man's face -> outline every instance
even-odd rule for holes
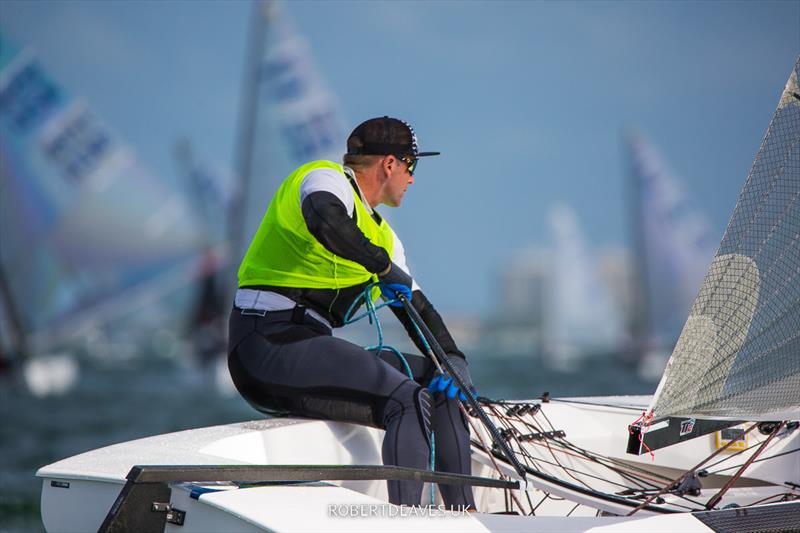
[[[414,179],[411,173],[409,172],[407,163],[393,156],[386,156],[394,159],[389,168],[387,175],[387,179],[384,185],[383,192],[383,204],[393,207],[398,207],[401,203],[407,189],[409,185],[413,183]]]

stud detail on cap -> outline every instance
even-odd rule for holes
[[[411,125],[405,121],[401,119],[396,119],[401,122],[408,128],[411,135],[411,142],[413,153],[415,157],[418,152],[418,148],[417,139],[415,132]]]

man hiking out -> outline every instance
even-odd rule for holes
[[[413,178],[419,159],[439,152],[419,152],[415,133],[409,124],[391,117],[373,118],[359,125],[349,136],[343,165],[329,161],[311,161],[292,172],[277,190],[240,266],[235,304],[230,317],[229,344],[229,368],[237,389],[252,406],[261,411],[375,426],[386,430],[382,448],[383,464],[426,469],[431,463],[431,431],[435,431],[435,462],[437,470],[470,475],[469,429],[458,405],[460,394],[448,376],[438,376],[432,362],[426,357],[406,355],[408,370],[399,356],[386,350],[378,354],[332,335],[332,328],[343,326],[350,306],[374,281],[380,281],[380,290],[390,301],[400,293],[407,297],[433,333],[466,386],[472,387],[467,363],[439,315],[409,274],[402,242],[374,208],[381,204],[398,208]],[[420,505],[422,482],[388,481],[389,499],[393,504]],[[470,487],[442,485],[440,489],[446,506],[475,506]],[[400,302],[391,307],[423,354],[424,346]]]

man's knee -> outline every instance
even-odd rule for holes
[[[415,396],[418,414],[418,419],[421,425],[421,429],[430,447],[431,441],[431,430],[433,403],[431,394],[426,387],[420,387]]]
[[[384,426],[389,425],[396,417],[413,416],[420,425],[420,429],[430,445],[431,424],[433,407],[432,396],[426,388],[411,380],[406,380],[392,392],[386,404],[383,415]]]

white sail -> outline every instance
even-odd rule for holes
[[[324,83],[313,62],[307,41],[297,32],[282,2],[260,1],[255,6],[252,35],[250,41],[250,57],[242,113],[242,129],[239,145],[238,173],[241,182],[234,203],[231,225],[232,263],[237,265],[244,253],[244,247],[256,230],[274,193],[283,179],[297,166],[316,159],[341,161],[346,134],[337,99]]]
[[[123,141],[83,102],[68,95],[47,73],[31,51],[20,49],[0,36],[0,212],[3,218],[0,227],[0,263],[32,351],[45,349],[79,333],[82,324],[103,322],[136,306],[133,294],[155,286],[160,291],[187,283],[203,246],[191,211],[178,191],[156,178],[140,161],[131,147]]]
[[[633,318],[635,345],[644,352],[651,350],[669,352],[673,347],[715,252],[716,238],[712,237],[710,225],[706,216],[691,200],[680,181],[668,168],[655,146],[640,132],[627,137],[631,159],[635,209],[634,229],[637,233],[636,251],[637,287],[635,291],[636,307]]]
[[[800,418],[800,266],[800,92],[797,81],[800,74],[799,58],[791,74],[736,206],[721,244],[694,303],[653,401],[652,409],[655,417],[678,416],[756,420],[788,420]]]

